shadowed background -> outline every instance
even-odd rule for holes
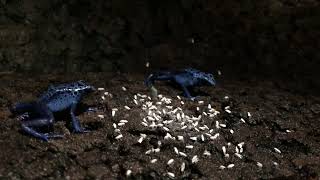
[[[240,79],[269,79],[292,84],[292,88],[300,91],[317,93],[320,88],[320,52],[320,12],[319,2],[312,0],[295,1],[277,0],[243,1],[239,2],[230,0],[223,1],[203,0],[179,0],[175,1],[165,0],[159,1],[141,0],[137,1],[125,0],[98,0],[94,1],[86,0],[72,0],[68,1],[58,0],[0,0],[0,71],[49,73],[78,72],[119,72],[146,73],[145,63],[150,62],[150,69],[194,67],[217,74],[217,70],[221,70],[225,78]]]
[[[132,179],[168,179],[170,171],[178,179],[319,179],[320,165],[320,64],[320,1],[310,0],[113,0],[0,0],[0,179],[128,179],[126,174],[131,171]],[[69,113],[57,114],[53,133],[64,134],[64,138],[45,143],[22,133],[20,119],[12,117],[8,107],[18,102],[35,101],[49,86],[74,81],[82,79],[98,88],[106,88],[84,97],[82,103],[96,106],[98,111],[78,114],[82,126],[93,131],[85,134],[76,134],[68,129]],[[218,86],[197,88],[203,95],[199,93],[202,103],[175,98],[183,92],[164,83],[156,83],[158,92],[173,100],[170,104],[148,100],[138,94],[149,95],[151,91],[143,85],[144,74],[157,69],[174,69],[192,67],[214,73]],[[151,108],[158,128],[154,127],[155,121],[149,119]],[[239,143],[244,145],[243,153],[238,149]],[[210,113],[221,112],[212,118]],[[187,116],[199,118],[191,121]],[[159,160],[155,163],[151,163],[154,157]],[[168,164],[169,159],[174,159],[174,163]],[[116,108],[116,114],[112,117],[112,111]],[[144,65],[150,61],[149,69]],[[184,162],[184,172],[180,169]],[[144,133],[145,138],[138,142]],[[199,163],[193,162],[195,156]],[[187,145],[195,146],[190,150]],[[161,116],[154,116],[162,111]],[[207,150],[211,155],[204,155]],[[218,70],[223,73],[219,77]]]

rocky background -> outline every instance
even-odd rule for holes
[[[244,0],[240,2],[232,0],[219,1],[207,0],[163,0],[159,1],[141,0],[68,0],[0,0],[0,72],[25,72],[56,73],[80,71],[85,72],[99,71],[110,72],[140,72],[145,73],[145,63],[149,61],[152,69],[165,68],[179,68],[191,66],[216,73],[219,68],[226,77],[241,79],[255,78],[281,80],[287,83],[295,83],[292,87],[302,90],[311,90],[316,93],[320,88],[320,52],[320,9],[319,2],[312,0],[264,0],[254,1]]]

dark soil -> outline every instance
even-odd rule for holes
[[[134,179],[167,179],[171,178],[168,172],[174,173],[176,179],[269,179],[276,178],[299,179],[318,179],[320,175],[320,123],[319,119],[320,111],[320,98],[309,95],[296,94],[284,85],[271,82],[252,81],[248,82],[220,81],[217,87],[201,87],[201,91],[208,93],[208,96],[202,96],[196,101],[192,102],[182,98],[185,104],[181,104],[177,97],[181,92],[162,83],[156,85],[160,93],[172,99],[172,106],[182,108],[185,114],[197,116],[207,109],[209,103],[220,113],[216,117],[210,118],[203,115],[197,127],[207,125],[212,131],[212,135],[219,133],[219,137],[213,141],[207,137],[209,129],[197,131],[193,128],[181,129],[176,122],[169,126],[169,133],[177,139],[164,139],[167,133],[162,127],[154,128],[146,127],[141,124],[146,114],[140,105],[133,104],[133,96],[138,93],[150,95],[148,91],[143,84],[143,76],[137,75],[92,74],[31,76],[7,74],[2,76],[0,91],[0,115],[1,119],[0,128],[0,177],[12,179],[42,179],[46,178],[57,179],[126,179],[130,169],[130,177]],[[65,127],[67,117],[60,117],[62,121],[58,121],[55,125],[55,132],[64,134],[65,138],[51,140],[47,143],[26,135],[20,131],[19,121],[11,117],[7,107],[14,102],[33,100],[51,84],[57,84],[77,80],[82,78],[97,87],[105,87],[104,91],[98,91],[84,99],[84,103],[98,105],[98,111],[80,114],[79,118],[83,126],[93,131],[85,134],[73,134]],[[244,142],[242,155],[242,159],[234,155],[237,144]],[[129,121],[123,126],[119,127],[120,132],[114,130],[113,123],[117,124],[124,119]],[[181,152],[186,153],[187,157],[175,154],[175,147]],[[103,101],[101,97],[105,91],[110,92],[112,96],[107,95]],[[119,108],[114,117],[111,116],[112,108]],[[227,125],[216,129],[216,121]],[[222,149],[224,145],[230,157],[225,157]],[[160,152],[144,153],[149,150],[160,148]],[[139,144],[140,134],[146,134],[145,139]],[[185,141],[178,141],[177,136],[183,136]],[[198,137],[197,142],[188,138],[193,136]],[[181,163],[185,163],[185,171],[181,171]],[[166,165],[170,159],[175,159],[172,164]],[[193,145],[193,149],[187,149],[185,145]],[[224,110],[229,105],[231,114]],[[200,161],[192,162],[196,155]],[[120,134],[124,135],[119,140],[115,138]],[[125,110],[124,105],[130,106],[130,110]],[[198,100],[203,100],[205,104],[198,104]],[[151,159],[157,159],[156,163],[151,163]],[[127,91],[122,91],[122,86],[126,87]],[[212,155],[204,155],[205,150]],[[280,149],[281,153],[277,152],[274,148]],[[200,111],[196,111],[196,107],[200,107]],[[104,114],[105,118],[97,117]],[[247,117],[249,111],[252,117]],[[262,163],[261,168],[256,163]],[[222,170],[221,165],[227,167]],[[205,137],[203,142],[201,134]],[[235,133],[230,133],[231,128]],[[245,119],[245,123],[239,119]]]

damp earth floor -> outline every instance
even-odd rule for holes
[[[299,94],[282,85],[267,81],[242,81],[220,80],[216,87],[202,87],[196,90],[202,95],[195,101],[190,101],[182,97],[181,91],[165,83],[157,83],[156,86],[160,95],[158,99],[149,99],[150,92],[144,87],[142,75],[87,73],[89,74],[59,75],[21,75],[7,74],[1,76],[0,97],[0,177],[12,179],[56,178],[77,179],[221,179],[269,179],[276,178],[299,179],[318,179],[320,175],[320,97],[306,94]],[[56,84],[73,81],[83,79],[100,90],[84,98],[83,103],[97,106],[98,111],[82,113],[78,116],[83,126],[92,131],[84,134],[73,134],[67,129],[68,116],[60,114],[54,126],[54,132],[65,134],[63,138],[44,142],[21,133],[18,120],[10,116],[7,106],[15,102],[33,100],[51,84]]]

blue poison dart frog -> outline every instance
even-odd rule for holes
[[[145,82],[146,86],[151,89],[152,96],[156,96],[157,95],[157,91],[154,87],[154,83],[156,80],[163,81],[170,81],[180,86],[184,93],[184,96],[192,100],[195,100],[195,97],[194,97],[190,94],[189,89],[197,86],[201,86],[208,85],[212,86],[216,84],[216,82],[212,74],[203,72],[196,69],[190,68],[182,70],[173,72],[167,71],[162,71],[150,74],[146,79]]]
[[[70,113],[73,132],[78,133],[83,133],[88,131],[82,128],[78,119],[75,115],[75,112],[77,105],[81,100],[83,96],[95,90],[95,88],[85,83],[85,82],[81,80],[79,81],[65,84],[61,84],[56,86],[50,86],[47,91],[40,96],[36,101],[29,103],[18,103],[10,109],[13,115],[17,115],[21,121],[21,126],[23,131],[30,135],[43,140],[47,142],[49,138],[56,138],[63,137],[63,135],[54,134],[50,133],[42,133],[39,129],[46,128],[53,128],[54,119],[54,113],[63,111],[67,111]]]

